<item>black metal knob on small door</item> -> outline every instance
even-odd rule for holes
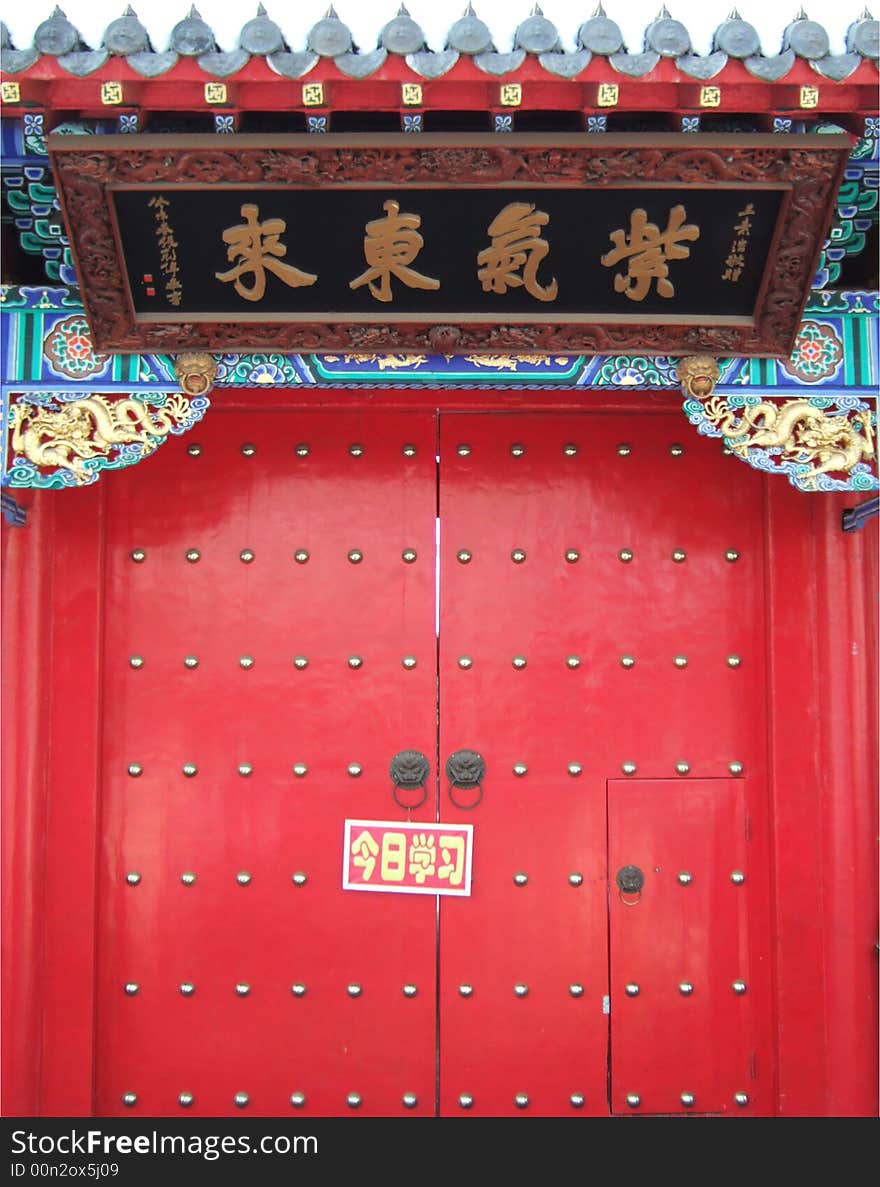
[[[455,806],[468,810],[475,808],[481,801],[483,793],[482,782],[486,772],[486,762],[477,751],[462,749],[452,753],[446,761],[446,773],[449,780],[448,792],[450,799]],[[477,789],[479,793],[471,803],[465,803],[456,798],[455,789],[467,791]]]

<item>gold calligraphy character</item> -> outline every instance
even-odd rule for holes
[[[383,836],[381,858],[380,875],[382,882],[402,882],[405,876],[406,868],[407,841],[405,833],[393,832],[386,832]]]
[[[657,291],[660,296],[670,298],[674,296],[674,287],[667,278],[669,272],[667,260],[689,258],[690,249],[680,245],[681,240],[697,240],[701,230],[696,224],[685,224],[686,212],[683,205],[676,205],[670,211],[666,230],[661,233],[657,225],[648,222],[646,210],[639,208],[632,210],[629,237],[622,228],[614,231],[609,235],[615,245],[614,249],[601,257],[601,262],[606,268],[628,258],[627,274],[617,273],[614,278],[614,291],[625,293],[630,300],[642,301],[648,294],[652,279],[657,280]]]
[[[376,865],[376,857],[379,852],[379,846],[369,831],[363,830],[351,844],[351,852],[353,856],[353,866],[363,869],[363,881],[369,882]]]
[[[450,885],[458,886],[462,884],[464,871],[465,840],[462,836],[446,835],[440,835],[439,842],[443,864],[438,868],[437,876],[441,879],[448,879]]]
[[[549,215],[527,203],[509,203],[489,225],[488,232],[493,244],[478,254],[478,277],[485,292],[505,293],[509,287],[524,286],[530,295],[541,301],[552,301],[557,297],[558,285],[555,278],[546,286],[539,285],[537,278],[537,267],[549,251],[549,244],[540,235],[540,228],[549,222]]]
[[[393,296],[390,281],[392,274],[408,287],[426,290],[440,289],[440,281],[423,275],[408,267],[424,245],[424,240],[417,230],[422,218],[417,214],[399,213],[399,204],[393,200],[386,200],[383,205],[386,217],[368,222],[365,227],[364,256],[370,267],[349,284],[353,290],[367,283],[372,296],[381,301],[390,302]],[[378,287],[373,282],[381,278]]]
[[[436,848],[433,834],[428,835],[421,833],[414,834],[409,853],[409,873],[414,875],[416,883],[420,885],[424,884],[426,877],[435,875],[436,869]]]
[[[259,223],[259,206],[245,203],[241,208],[241,216],[246,222],[223,230],[222,239],[228,244],[227,257],[230,261],[240,260],[235,266],[224,273],[216,272],[214,277],[223,282],[234,281],[235,292],[248,301],[260,301],[264,295],[266,282],[265,270],[271,271],[290,287],[311,286],[317,281],[317,276],[303,272],[291,265],[280,263],[277,258],[287,254],[287,246],[280,243],[280,236],[286,229],[285,219],[271,218]],[[242,283],[241,277],[253,272],[253,284],[250,289]]]

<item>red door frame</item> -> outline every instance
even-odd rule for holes
[[[765,491],[769,686],[770,863],[773,957],[776,1112],[780,1115],[877,1115],[877,856],[877,715],[877,523],[853,534],[840,532],[841,511],[857,499],[850,495],[804,495],[782,479],[754,473]],[[3,525],[3,997],[3,1113],[8,1116],[90,1116],[93,1108],[96,854],[100,826],[98,768],[101,739],[100,667],[105,498],[124,475],[109,474],[88,489],[21,493],[29,524],[23,529]],[[619,412],[641,416],[678,407],[677,393],[604,400],[589,392],[325,391],[304,395],[294,392],[240,393],[216,406],[209,415],[260,408],[389,406],[412,409]]]

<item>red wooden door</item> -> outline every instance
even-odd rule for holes
[[[615,1051],[634,1053],[653,1035],[667,1054],[689,1038],[688,1031],[661,1033],[670,1021],[660,1008],[632,1031],[615,982],[619,951],[609,951],[606,780],[676,779],[685,793],[737,775],[737,810],[750,816],[756,850],[764,852],[765,627],[763,605],[762,490],[746,469],[723,459],[715,442],[689,439],[683,449],[677,416],[543,415],[443,416],[441,428],[440,757],[465,747],[480,752],[487,766],[479,804],[456,807],[441,787],[440,814],[474,823],[473,898],[441,904],[440,980],[440,1108],[445,1114],[609,1114],[609,1000],[612,1020],[611,1073],[614,1106],[631,1088],[619,1077]],[[698,1092],[699,1107],[717,1107],[739,1089],[712,1070],[736,1049],[739,1058],[767,1060],[759,1035],[742,1028],[696,1050],[702,1077],[693,1089],[670,1073],[660,1109],[682,1110],[681,1092]],[[750,933],[723,914],[746,901],[728,881],[728,898],[704,900],[701,923],[718,927],[739,954],[737,935],[749,937],[763,958],[746,972],[712,972],[749,982],[749,1010],[760,1002],[766,1024],[769,1013],[766,925],[759,909]],[[696,887],[694,897],[665,905],[663,922],[645,935],[646,959],[663,962],[670,935],[683,944],[694,899],[708,893]],[[624,813],[614,820],[612,860],[624,864],[633,817]],[[669,841],[668,824],[657,809],[633,837]],[[710,808],[693,816],[697,839],[719,825]],[[701,853],[701,883],[730,872]],[[762,903],[766,891],[757,872],[749,883],[750,902]],[[612,899],[612,946],[619,938],[618,900]],[[761,1106],[750,1087],[746,1113]],[[714,962],[715,930],[704,940]]]
[[[370,412],[364,414],[218,413],[200,429],[196,446],[176,441],[114,485],[108,534],[98,992],[97,1113],[283,1114],[297,1108],[316,1114],[434,1113],[435,1074],[435,905],[426,896],[345,894],[340,885],[344,817],[396,818],[387,766],[396,751],[412,747],[434,757],[436,742],[434,590],[435,435],[433,418]],[[414,819],[434,820],[434,788]]]
[[[745,808],[746,780],[636,780],[609,781],[609,869],[612,1111],[649,1113],[759,1111],[766,1106],[770,1076],[759,1024],[765,974],[749,918],[758,915],[750,853],[750,827]]]
[[[621,931],[609,885],[637,837],[631,812],[612,817],[610,869],[607,782],[673,781],[705,808],[699,788],[726,786],[753,830],[748,902],[756,917],[722,924],[749,937],[748,1006],[766,1004],[764,729],[762,486],[706,439],[677,444],[683,425],[675,415],[443,415],[438,443],[434,413],[220,412],[206,421],[195,445],[175,441],[115,484],[108,520],[97,1027],[96,1112],[310,1114],[605,1115],[634,1089],[609,1070],[609,1053],[639,1051],[647,1014],[624,1013],[615,984],[621,950],[662,965],[663,928],[651,932],[652,956]],[[419,749],[431,762],[429,794],[413,819],[474,824],[471,897],[441,900],[440,918],[430,895],[352,893],[342,890],[343,821],[406,819],[392,797],[389,760],[402,749]],[[702,1108],[730,1089],[708,1068],[695,1089],[668,1075],[655,1107],[675,1112],[691,1090]],[[450,791],[443,769],[452,751],[478,751],[487,766],[481,789]],[[648,814],[662,869],[679,861],[662,815]],[[662,907],[664,926],[681,935],[694,900],[671,897]],[[760,1034],[744,1038],[762,1076],[766,1063]],[[440,555],[434,555],[439,471]],[[751,1113],[767,1099],[747,1088]]]

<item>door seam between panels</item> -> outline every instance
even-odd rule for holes
[[[434,418],[434,463],[435,485],[434,518],[434,672],[435,702],[434,725],[434,751],[436,778],[435,821],[439,824],[441,811],[440,722],[441,693],[440,680],[440,586],[441,576],[440,465],[441,415],[438,408]],[[435,1011],[435,1090],[434,1113],[435,1118],[440,1116],[440,1096],[441,984],[440,915],[442,907],[441,895],[436,895],[435,900],[435,978],[434,989]]]

